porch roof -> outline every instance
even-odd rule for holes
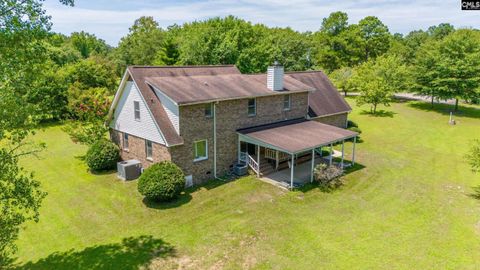
[[[336,142],[351,138],[356,137],[359,133],[325,124],[315,121],[303,119],[296,119],[294,120],[284,121],[272,124],[248,128],[236,130],[244,139],[253,143],[257,142],[267,147],[275,148],[278,150],[293,154],[309,150]]]

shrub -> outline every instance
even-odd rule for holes
[[[165,161],[153,165],[144,171],[142,175],[140,176],[138,184],[138,191],[149,200],[158,201],[168,201],[173,199],[179,195],[185,186],[185,176],[181,169],[172,162]]]
[[[119,148],[112,142],[106,139],[102,139],[97,141],[91,145],[86,155],[86,162],[89,168],[93,171],[100,171],[105,170],[114,169],[118,160],[120,159],[119,152]]]
[[[340,168],[336,166],[329,166],[326,164],[322,163],[320,164],[319,164],[315,167],[314,172],[315,179],[320,185],[321,186],[325,188],[334,188],[339,186],[343,184],[342,178],[341,177],[344,173],[343,169]]]

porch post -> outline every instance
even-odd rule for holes
[[[344,146],[345,140],[343,140],[342,143],[342,152],[341,165],[342,170],[344,166]]]
[[[241,144],[240,135],[238,138],[238,146],[237,159],[238,161],[236,162],[240,163],[241,162],[240,158],[241,160]]]
[[[312,149],[312,156],[311,167],[311,171],[310,182],[313,182],[314,177],[314,173],[315,159],[315,149]]]
[[[333,143],[331,143],[330,146],[330,152],[329,163],[330,167],[332,165],[333,153]]]
[[[352,160],[352,166],[355,165],[355,151],[356,139],[356,135],[354,138],[353,145]]]
[[[260,175],[260,147],[261,146],[257,145],[257,167],[258,165],[257,172],[257,176],[259,179]]]
[[[276,150],[276,163],[275,170],[278,170],[279,162],[279,152],[280,151]]]
[[[293,189],[293,185],[294,171],[294,154],[292,154],[291,157],[291,173],[290,177],[291,179],[290,183],[291,181],[290,189]]]

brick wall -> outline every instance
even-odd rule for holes
[[[236,132],[237,129],[291,119],[305,117],[308,106],[308,93],[291,94],[291,110],[287,111],[283,111],[283,95],[264,97],[257,98],[257,112],[256,116],[248,117],[248,99],[244,99],[224,101],[219,102],[216,106],[217,134],[217,175],[219,176],[229,170],[230,166],[236,162],[237,158],[238,136]],[[205,180],[213,177],[213,118],[206,118],[204,115],[204,103],[199,105],[180,106],[180,133],[184,140],[184,145],[176,146],[170,148],[172,160],[183,169],[186,175],[192,174],[195,184],[201,183]],[[195,140],[208,139],[208,160],[197,162],[193,162],[194,156],[193,144]]]
[[[348,118],[348,113],[344,113],[342,114],[334,115],[322,117],[320,117],[312,119],[313,120],[326,124],[342,128],[346,128],[346,122]]]
[[[166,160],[171,160],[171,156],[169,151],[167,147],[163,145],[156,143],[152,143],[153,148],[152,155],[152,160],[147,160],[146,155],[145,139],[130,135],[128,140],[129,144],[128,150],[124,149],[124,138],[123,133],[115,130],[110,130],[111,137],[114,142],[118,145],[121,150],[120,153],[122,160],[134,159],[139,160],[142,164],[143,168],[147,168],[151,165],[158,162]]]

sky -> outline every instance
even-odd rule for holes
[[[184,0],[135,0],[131,1],[111,0],[75,0],[75,7],[62,6],[58,0],[46,0],[44,4],[48,15],[52,17],[53,31],[68,34],[77,31],[85,31],[93,34],[115,47],[122,36],[127,34],[129,28],[138,17],[145,16],[152,16],[164,28],[170,25],[206,19],[217,16],[233,15],[254,23],[261,23],[268,26],[289,27],[299,31],[315,31],[319,29],[323,18],[335,11],[342,11],[347,13],[349,17],[349,23],[356,23],[366,16],[377,16],[387,25],[392,33],[401,33],[406,34],[412,30],[425,29],[432,25],[436,25],[443,22],[451,23],[456,27],[480,27],[480,11],[461,11],[460,0],[363,0],[260,0],[239,0],[235,1],[219,0],[190,1]]]

